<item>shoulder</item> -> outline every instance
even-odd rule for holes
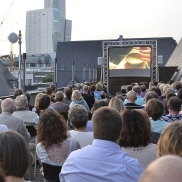
[[[16,115],[11,115],[11,119],[14,120],[16,120],[16,122],[22,122],[23,124],[23,119],[19,117],[17,116],[19,115],[14,114]]]

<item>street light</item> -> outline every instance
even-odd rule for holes
[[[19,89],[21,89],[21,61],[22,63],[21,58],[21,46],[22,40],[21,42],[22,37],[21,30],[19,30],[19,34],[17,36],[17,34],[13,32],[8,36],[8,40],[13,44],[17,42],[18,40],[19,48]]]

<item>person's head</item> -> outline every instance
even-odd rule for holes
[[[114,97],[118,98],[124,102],[125,99],[124,98],[122,95],[117,95]]]
[[[24,95],[20,95],[18,96],[17,96],[14,103],[15,103],[15,107],[18,109],[27,108],[28,106],[28,101],[26,96]]]
[[[173,80],[169,80],[169,83],[170,85],[175,82]]]
[[[121,113],[121,115],[123,119],[122,125],[121,138],[119,144],[123,147],[133,147],[146,146],[150,143],[151,139],[151,126],[148,115],[147,114],[145,111],[137,109],[131,109],[133,110],[128,109]]]
[[[35,99],[35,102],[34,107],[37,109],[39,109],[39,99],[43,97],[44,94],[42,93],[38,93]]]
[[[159,87],[159,88],[161,91],[161,93],[164,93],[163,90],[165,84],[163,83],[161,83]]]
[[[177,93],[177,97],[181,99],[182,101],[182,88],[180,88]]]
[[[64,97],[64,95],[62,91],[58,91],[57,93],[56,91],[55,97],[56,101],[61,102],[63,101]]]
[[[168,100],[167,105],[168,110],[171,115],[171,112],[179,113],[181,109],[181,101],[178,97],[174,96],[176,97],[172,97]]]
[[[119,113],[119,112],[112,108],[106,107],[101,107],[95,111],[92,117],[93,129],[94,138],[97,139],[110,141],[118,143],[121,136],[120,137],[122,126],[122,119]]]
[[[140,86],[141,88],[141,92],[145,92],[147,89],[146,85],[142,85]]]
[[[152,87],[154,86],[154,82],[149,82],[149,91],[151,88]]]
[[[151,99],[155,98],[158,99],[158,94],[156,92],[152,91],[148,91],[145,96],[144,99],[146,103]]]
[[[169,154],[176,155],[182,157],[182,122],[180,121],[174,121],[176,122],[171,123],[165,128],[158,141],[157,151],[157,155],[158,157]]]
[[[150,117],[155,121],[159,119],[161,116],[162,118],[162,116],[164,112],[165,111],[164,106],[162,102],[155,98],[154,98],[152,99],[151,99],[147,102],[146,107],[146,111],[149,116]]]
[[[10,98],[5,99],[3,100],[1,105],[2,111],[3,112],[13,113],[15,109],[14,102],[14,100]]]
[[[71,99],[72,101],[77,100],[83,100],[83,98],[81,94],[78,90],[74,90],[72,94]]]
[[[167,88],[165,92],[165,95],[172,94],[174,94],[174,89],[172,88]]]
[[[163,88],[163,93],[165,93],[168,88],[171,88],[171,85],[169,84],[165,84]]]
[[[160,95],[161,97],[161,90],[156,86],[152,86],[154,87],[151,87],[150,91],[153,91],[157,93],[159,97]]]
[[[92,113],[93,112],[100,108],[101,107],[108,106],[106,101],[104,100],[96,100],[93,105],[92,109]]]
[[[50,87],[52,91],[52,93],[55,93],[56,91],[56,86],[53,84],[51,84]]]
[[[23,94],[23,93],[22,89],[16,89],[14,93],[14,99],[16,99],[16,97]]]
[[[122,100],[118,98],[115,97],[111,99],[109,103],[109,107],[116,109],[119,113],[120,113],[125,110],[125,108]]]
[[[127,93],[127,97],[128,103],[135,103],[136,98],[137,100],[137,95],[135,91],[130,91]]]
[[[98,91],[102,91],[103,89],[103,85],[99,83],[97,83],[96,86],[96,90]]]
[[[181,168],[182,170],[182,160],[180,157],[172,155],[168,155],[161,157],[152,162],[146,169],[140,177],[139,182],[177,182],[181,181],[182,177]]]
[[[85,107],[79,104],[77,104],[75,105],[69,109],[68,114],[68,118],[71,123],[72,123],[75,128],[79,128],[86,127],[86,126],[88,119],[88,113]]]
[[[47,87],[45,91],[45,94],[50,95],[52,94],[52,89],[49,87]]]
[[[168,100],[172,97],[176,97],[176,94],[172,93],[170,93],[166,95],[166,102],[168,102]]]
[[[135,85],[137,86],[133,86],[132,90],[136,92],[137,95],[140,95],[141,93],[141,89],[139,85]]]
[[[177,91],[182,88],[182,85],[180,84],[176,84],[176,86],[175,90],[177,90]]]
[[[69,88],[71,87],[65,87],[64,89],[64,93],[66,97],[70,100],[71,100],[72,91],[73,90]]]
[[[7,130],[9,131],[1,132],[0,135],[0,166],[4,171],[7,177],[8,176],[12,176],[16,177],[23,178],[31,166],[33,161],[33,158],[30,152],[27,144],[22,135],[21,135],[15,131]]]
[[[126,88],[126,93],[127,93],[132,90],[133,85],[128,85]]]
[[[38,108],[41,110],[44,110],[48,108],[50,104],[50,97],[48,95],[44,94],[39,100],[39,104]]]
[[[174,89],[175,91],[176,87],[176,83],[172,83],[171,85],[172,89]]]
[[[47,149],[53,145],[54,144],[58,144],[62,142],[68,138],[67,128],[66,123],[64,119],[61,115],[56,112],[52,110],[47,109],[40,113],[40,115],[38,124],[37,137],[37,141],[42,143],[43,146]]]
[[[89,88],[89,86],[85,85],[83,87],[83,93],[84,93],[88,94]]]
[[[157,86],[158,85],[158,81],[154,81],[154,86]]]
[[[25,95],[27,98],[29,104],[30,102],[30,94],[26,92],[22,95]]]
[[[92,92],[95,91],[96,87],[95,84],[92,84],[90,87],[90,89]]]

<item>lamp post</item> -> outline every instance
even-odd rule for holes
[[[13,44],[17,42],[18,40],[19,48],[19,89],[21,89],[21,64],[22,60],[20,59],[22,59],[21,52],[21,48],[22,40],[21,42],[22,37],[21,30],[19,30],[19,34],[17,36],[17,34],[13,32],[8,36],[8,40]]]

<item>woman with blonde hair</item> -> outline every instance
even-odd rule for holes
[[[87,109],[88,113],[92,113],[91,112],[88,106],[88,105],[84,99],[83,98],[81,94],[78,90],[74,90],[72,93],[71,99],[72,101],[69,106],[70,108],[76,104],[81,104],[82,105]]]
[[[46,94],[40,93],[38,93],[35,99],[34,109],[33,107],[32,112],[36,112],[39,116],[40,113],[39,106],[39,100]]]
[[[122,100],[118,98],[115,97],[111,99],[109,103],[109,107],[116,109],[119,113],[120,113],[125,110],[125,108]]]
[[[182,122],[180,121],[175,121],[167,126],[161,135],[158,142],[157,151],[157,156],[160,157],[164,155],[168,155],[172,154],[173,155],[177,155],[181,157],[182,157]]]
[[[101,83],[97,83],[96,86],[96,87],[95,91],[99,94],[102,99],[104,99],[107,95],[103,89],[103,85]]]

